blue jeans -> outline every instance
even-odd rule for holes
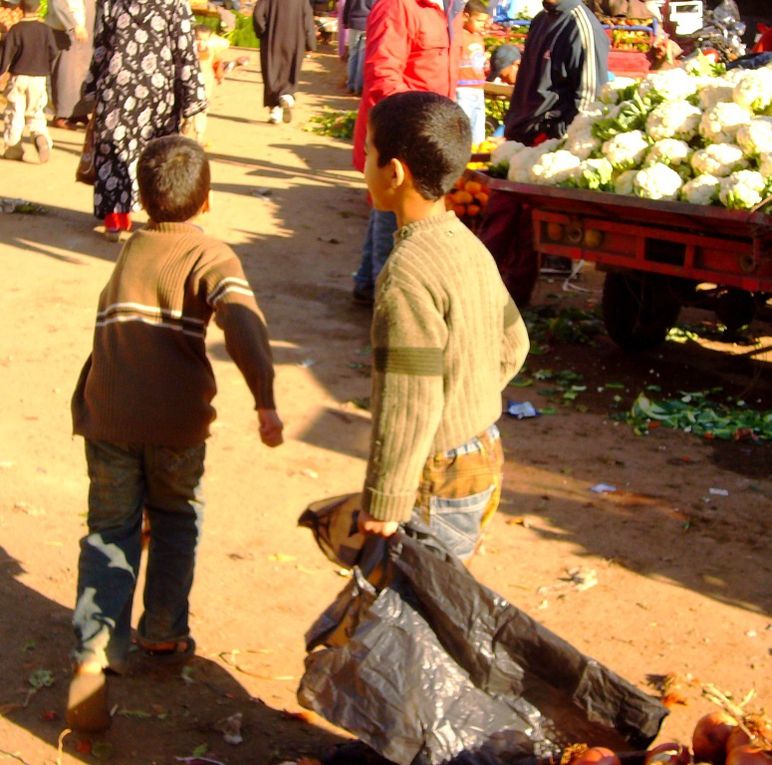
[[[482,88],[464,87],[458,87],[456,93],[456,100],[466,114],[470,121],[472,133],[472,144],[475,145],[480,143],[485,140],[486,125],[485,122],[485,105],[484,92]]]
[[[482,530],[498,508],[502,486],[504,457],[498,427],[494,424],[459,447],[429,456],[424,466],[419,486],[416,506],[412,512],[428,526],[439,540],[460,559],[466,560],[474,553],[479,543]]]
[[[394,240],[393,236],[397,229],[396,217],[394,213],[371,209],[365,240],[363,245],[361,262],[354,278],[357,287],[361,289],[372,289],[379,274],[385,264],[394,245]]]
[[[195,554],[203,513],[201,482],[204,470],[205,444],[189,448],[174,448],[137,444],[120,444],[87,440],[85,445],[90,485],[88,501],[88,535],[81,540],[76,605],[72,621],[78,643],[73,656],[78,663],[91,659],[115,668],[125,662],[130,645],[132,603],[140,561],[143,510],[147,512],[150,528],[150,540],[144,592],[144,613],[138,625],[138,635],[151,642],[167,642],[188,636],[188,599],[193,581]]]
[[[366,38],[364,30],[349,29],[347,39],[348,48],[349,52],[348,57],[348,64],[347,87],[349,91],[357,95],[361,95],[363,88],[364,64],[364,59]]]

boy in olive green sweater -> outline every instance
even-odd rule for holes
[[[371,333],[374,358],[372,397],[373,431],[359,522],[361,532],[388,537],[416,513],[453,552],[463,559],[474,553],[482,527],[499,505],[503,458],[496,422],[501,413],[501,390],[523,365],[529,346],[525,324],[501,279],[495,261],[481,242],[444,206],[444,196],[464,170],[471,143],[469,123],[463,111],[451,100],[432,93],[406,92],[383,99],[370,113],[367,131],[365,178],[376,209],[395,212],[398,224],[394,248],[378,280]]]

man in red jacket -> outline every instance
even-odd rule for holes
[[[367,21],[363,92],[354,133],[354,166],[362,172],[364,168],[364,146],[369,110],[380,100],[395,93],[409,91],[431,91],[455,100],[456,82],[464,0],[376,0]],[[370,215],[360,266],[355,276],[354,301],[372,305],[375,281],[393,246],[393,235],[397,227],[394,213],[373,210]]]

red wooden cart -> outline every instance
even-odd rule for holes
[[[720,320],[733,330],[751,321],[757,305],[772,295],[772,216],[759,212],[749,212],[677,202],[645,200],[637,197],[604,192],[514,183],[477,173],[475,178],[495,190],[511,193],[532,207],[534,246],[538,255],[564,256],[593,262],[606,273],[603,291],[603,314],[610,337],[622,347],[633,349],[649,348],[662,342],[684,303],[704,302],[709,295]]]

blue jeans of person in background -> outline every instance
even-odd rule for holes
[[[485,104],[484,91],[482,88],[468,87],[458,87],[456,93],[456,98],[457,102],[469,119],[472,132],[472,144],[475,145],[485,141],[486,124],[485,119]]]
[[[205,444],[189,448],[175,448],[138,444],[121,444],[87,439],[85,447],[90,483],[88,502],[88,535],[81,540],[76,605],[72,621],[78,643],[73,657],[77,663],[96,660],[104,667],[121,668],[130,648],[132,603],[140,563],[143,510],[147,512],[150,525],[150,537],[144,594],[144,613],[137,628],[140,637],[150,642],[174,641],[189,636],[188,599],[193,581],[196,548],[203,516],[202,481],[204,470]]]
[[[348,52],[347,89],[352,93],[356,95],[361,95],[363,90],[364,60],[366,37],[364,30],[349,29],[347,38]]]
[[[363,244],[361,263],[354,277],[356,288],[363,290],[372,290],[379,273],[385,264],[394,245],[394,234],[397,229],[396,215],[392,212],[387,212],[371,209],[365,240]]]

